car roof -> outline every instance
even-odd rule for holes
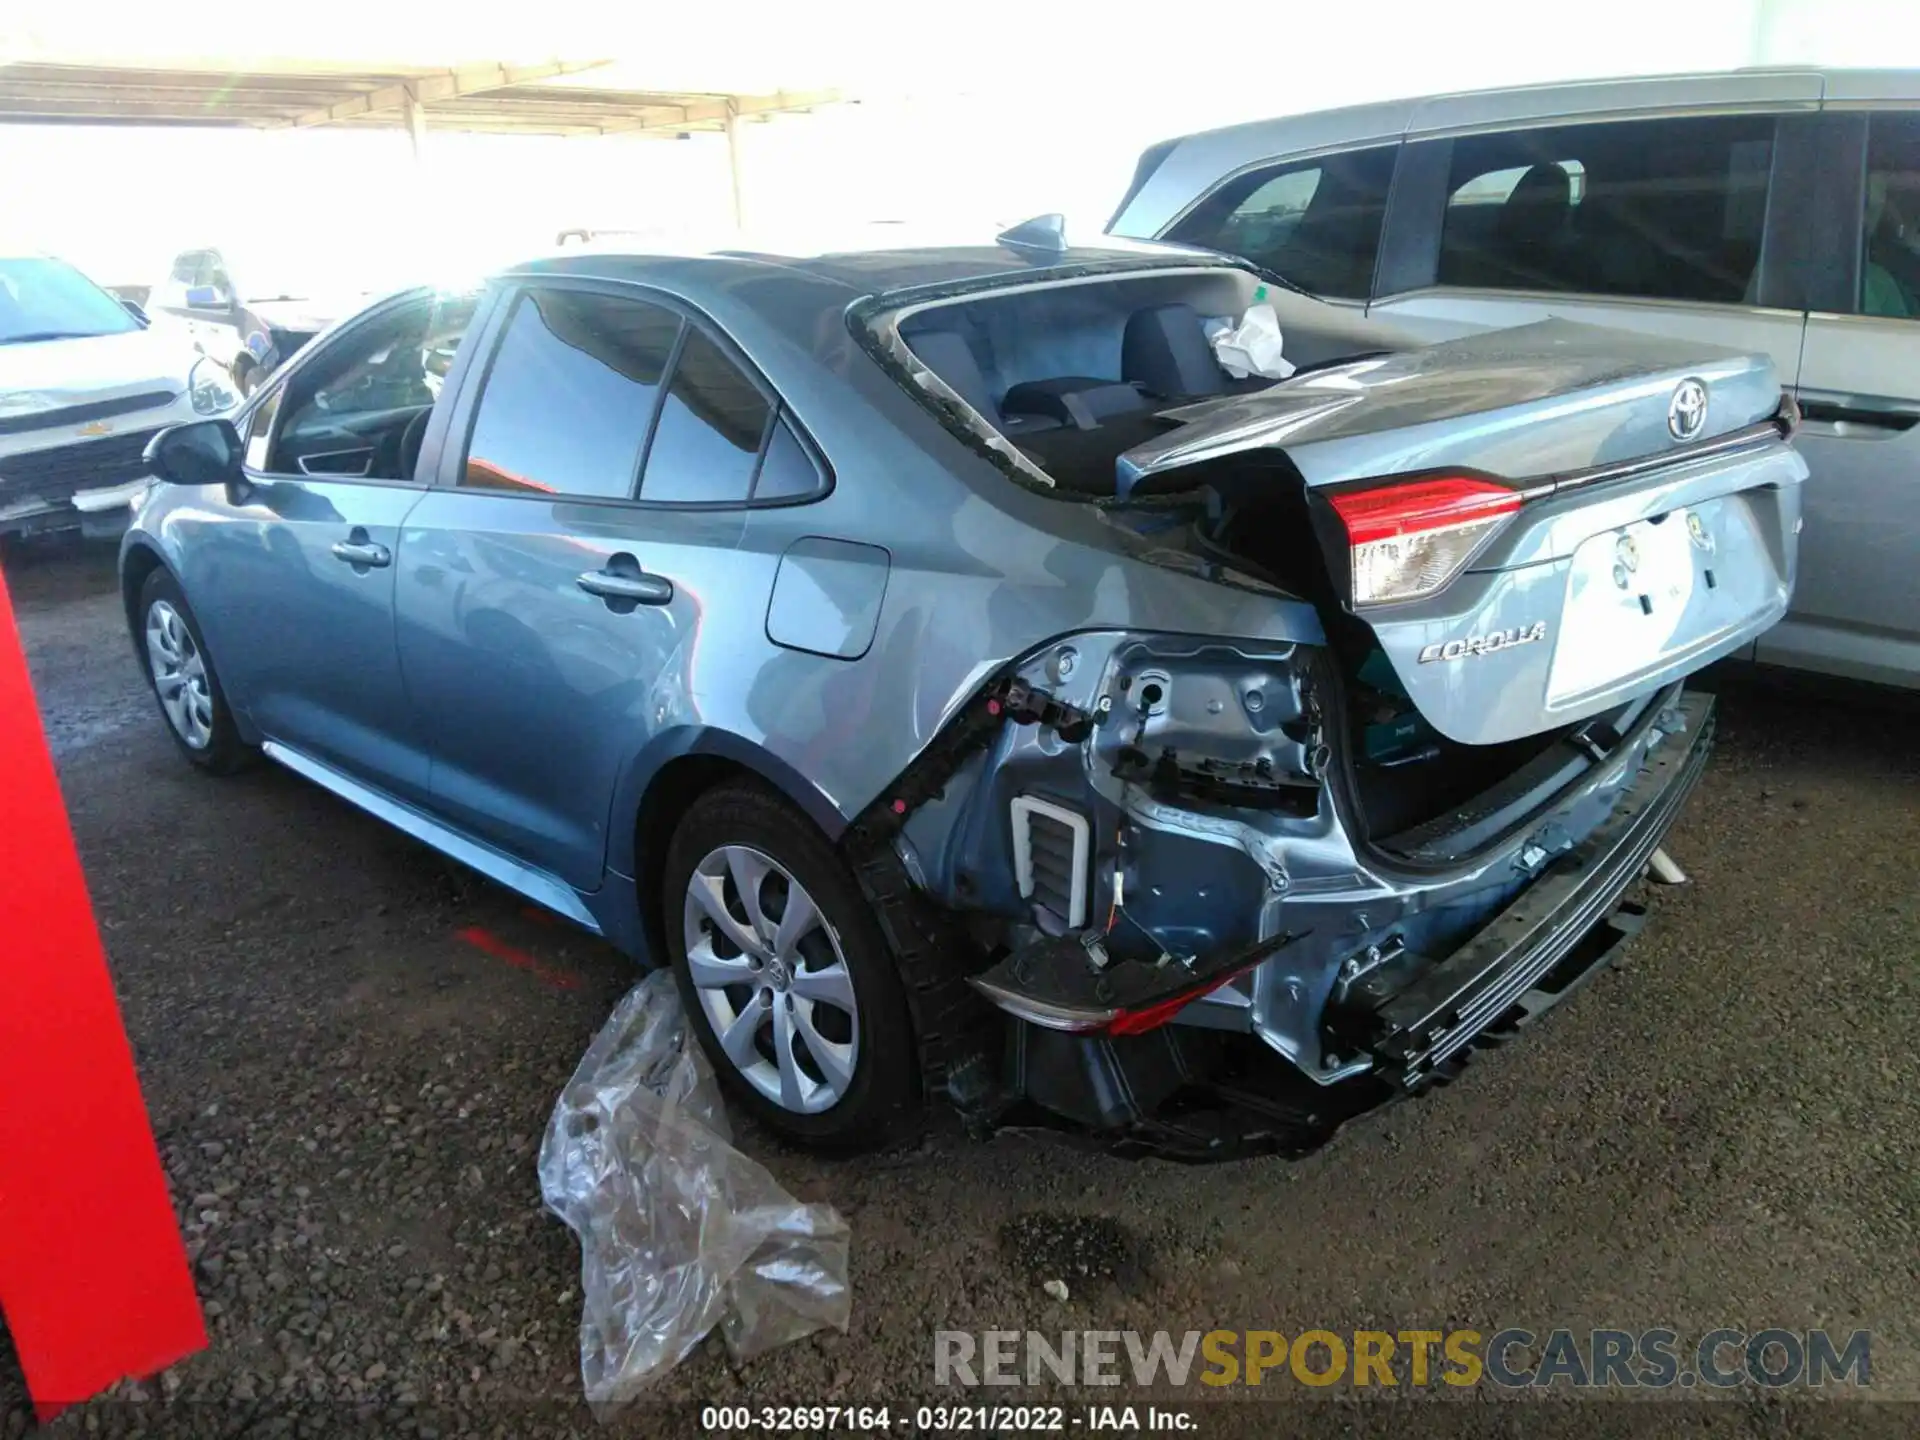
[[[1100,244],[1042,252],[995,244],[915,246],[794,254],[755,250],[701,250],[683,253],[619,242],[562,249],[497,272],[495,280],[549,275],[648,286],[704,314],[749,355],[784,394],[790,394],[790,360],[799,355],[837,365],[836,356],[857,345],[846,318],[850,308],[872,297],[876,304],[907,303],[999,284],[1060,282],[1087,275],[1123,276],[1179,266],[1247,270],[1245,261],[1191,247],[1104,240]]]
[[[1039,252],[996,244],[914,246],[800,253],[753,249],[692,249],[684,251],[616,242],[577,247],[536,258],[502,273],[566,274],[630,281],[701,277],[710,285],[751,274],[770,280],[786,273],[801,283],[828,284],[840,292],[840,305],[862,297],[963,285],[997,277],[1037,280],[1093,270],[1121,271],[1177,263],[1229,267],[1242,266],[1233,258],[1186,247],[1103,237],[1100,244]]]
[[[1879,97],[1902,101],[1920,96],[1920,69],[1872,69],[1782,65],[1719,71],[1593,78],[1435,93],[1294,114],[1171,137],[1170,144],[1216,135],[1252,136],[1265,131],[1323,120],[1345,122],[1337,127],[1353,135],[1417,133],[1472,123],[1479,114],[1496,109],[1504,120],[1543,119],[1669,108],[1690,101],[1717,106],[1784,102],[1852,102]]]

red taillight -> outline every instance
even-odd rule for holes
[[[1206,991],[1177,996],[1136,1010],[1121,1010],[1105,1027],[1106,1033],[1114,1035],[1136,1035],[1146,1033],[1169,1022],[1181,1010]]]
[[[1247,964],[1209,977],[1170,996],[1135,1007],[1084,1004],[1039,999],[984,976],[971,978],[970,983],[997,1006],[1022,1020],[1049,1029],[1081,1034],[1141,1035],[1166,1024],[1185,1007],[1255,967]]]
[[[1227,984],[1251,967],[1244,968],[1211,978],[1201,984],[1169,998],[1135,1009],[1120,1009],[1104,1027],[1106,1033],[1117,1035],[1136,1035],[1145,1033],[1163,1026],[1188,1005]]]
[[[1435,592],[1451,580],[1493,530],[1522,507],[1522,498],[1510,488],[1495,481],[1467,476],[1437,476],[1342,491],[1327,497],[1348,533],[1353,600],[1356,605],[1413,599]]]

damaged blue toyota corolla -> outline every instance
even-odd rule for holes
[[[1680,683],[1781,616],[1793,586],[1803,465],[1789,443],[1794,417],[1765,358],[1552,322],[1431,346],[1381,350],[1382,335],[1227,258],[1161,247],[1068,249],[1029,232],[996,246],[808,257],[571,253],[502,275],[476,293],[395,295],[302,352],[236,415],[166,431],[121,563],[128,620],[172,735],[191,762],[225,772],[256,750],[678,976],[700,1040],[737,1101],[794,1139],[861,1146],[898,1136],[940,1092],[981,1128],[1022,1113],[1049,1116],[1120,1146],[1190,1159],[1312,1147],[1355,1110],[1451,1076],[1471,1048],[1537,1016],[1605,962],[1638,914],[1622,896],[1648,868],[1708,756],[1712,704]]]

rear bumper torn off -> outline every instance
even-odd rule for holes
[[[1643,873],[1700,778],[1712,748],[1713,698],[1686,694],[1675,705],[1685,719],[1684,739],[1677,735],[1653,751],[1608,818],[1515,898],[1514,902],[1444,960],[1397,984],[1385,975],[1356,988],[1342,1021],[1380,1061],[1382,1077],[1416,1089],[1486,1031],[1526,1023],[1568,993],[1638,927],[1634,916],[1615,916],[1625,890]]]

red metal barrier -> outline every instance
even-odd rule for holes
[[[31,686],[4,581],[0,579],[0,1305],[42,1420],[128,1376],[150,1374],[205,1346],[205,1329]]]

